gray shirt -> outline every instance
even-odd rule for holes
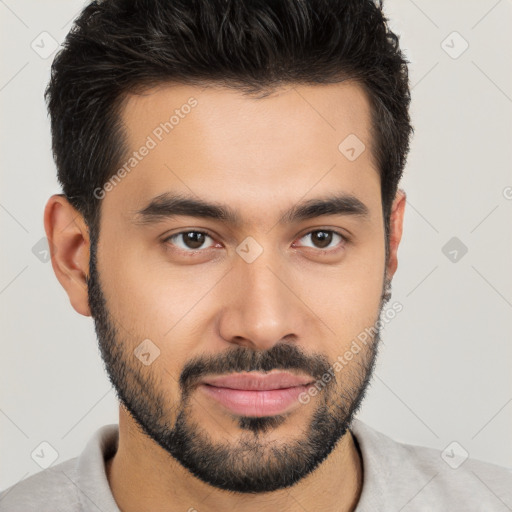
[[[363,468],[363,486],[361,496],[355,512],[397,511],[504,512],[512,510],[512,470],[469,458],[464,460],[461,449],[456,444],[444,451],[397,442],[355,418],[351,430],[362,454]],[[108,484],[105,469],[105,461],[117,451],[119,430],[117,423],[100,427],[90,439],[81,455],[49,468],[25,479],[0,493],[0,512],[120,512]]]

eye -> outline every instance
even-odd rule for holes
[[[207,232],[193,230],[176,233],[163,240],[164,243],[169,243],[175,246],[179,249],[185,252],[191,252],[205,250],[214,246],[214,240]],[[348,241],[348,238],[334,230],[321,229],[312,231],[301,237],[300,240],[306,239],[310,238],[310,244],[304,244],[304,246],[322,250],[329,249],[334,249],[336,246]],[[210,245],[205,245],[208,239],[210,239]]]
[[[170,243],[177,246],[180,249],[187,252],[192,252],[196,250],[206,249],[211,247],[203,247],[207,238],[213,241],[213,238],[206,233],[201,231],[191,231],[184,231],[170,236],[163,241],[165,243]]]
[[[340,242],[347,242],[348,240],[346,237],[335,231],[331,230],[315,230],[308,233],[301,238],[301,240],[309,237],[313,245],[308,246],[317,249],[325,249],[330,247],[333,248],[340,244]],[[331,245],[333,241],[339,243]]]

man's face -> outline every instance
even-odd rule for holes
[[[200,479],[216,487],[239,492],[266,492],[292,485],[315,469],[343,436],[365,392],[377,350],[378,335],[369,341],[341,370],[333,371],[333,365],[351,346],[354,339],[378,320],[386,288],[384,231],[379,176],[372,159],[369,102],[358,86],[343,84],[287,87],[263,99],[250,98],[232,90],[179,85],[156,88],[140,96],[130,96],[122,114],[130,152],[148,147],[102,198],[99,243],[91,248],[89,300],[106,368],[124,406],[148,436]],[[314,382],[330,371],[333,378],[306,403],[296,397],[299,389],[283,392],[227,392],[222,399],[204,380],[236,373],[289,373]],[[169,217],[162,194],[177,195],[226,207],[239,219],[203,216],[204,209]],[[309,211],[309,215],[296,216],[296,207],[310,201],[331,199],[337,196],[353,196],[338,209]],[[174,114],[172,128],[160,126]],[[354,135],[367,146],[359,156],[360,148]],[[145,208],[160,195],[158,207]]]

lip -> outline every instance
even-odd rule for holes
[[[268,374],[258,374],[251,372],[249,373],[214,377],[205,379],[199,387],[206,395],[214,400],[232,413],[243,416],[261,417],[282,414],[299,405],[299,397],[301,393],[305,392],[314,381],[310,376],[299,376],[283,372]]]
[[[218,376],[204,379],[202,383],[217,387],[241,390],[254,390],[261,391],[281,389],[307,385],[315,381],[312,377],[304,375],[296,375],[286,372],[277,372],[265,374],[253,372],[247,372],[222,376]]]

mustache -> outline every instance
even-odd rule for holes
[[[310,376],[315,380],[319,380],[326,374],[330,367],[329,361],[324,354],[316,354],[308,355],[296,345],[283,342],[275,345],[266,351],[256,351],[240,346],[225,351],[219,354],[204,356],[199,356],[186,363],[180,376],[179,383],[182,393],[187,394],[201,380],[208,376],[219,374],[223,375],[232,373],[258,371],[263,372],[269,372],[273,370],[286,370],[304,373]]]

